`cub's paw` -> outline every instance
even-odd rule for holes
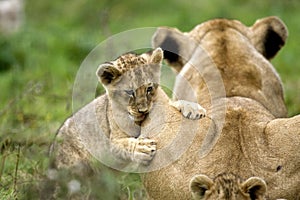
[[[189,119],[196,120],[202,118],[206,116],[206,110],[201,106],[197,103],[192,102],[183,100],[179,100],[177,101],[171,102],[171,105],[177,109],[181,112],[183,116]]]
[[[138,163],[140,163],[144,165],[148,165],[153,158],[156,152],[156,144],[157,144],[155,140],[144,138],[138,138],[137,141],[137,143],[133,153],[133,160]]]

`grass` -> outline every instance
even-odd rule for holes
[[[18,32],[8,36],[0,35],[0,141],[1,145],[0,166],[0,195],[2,199],[37,199],[39,179],[43,177],[48,165],[47,151],[56,131],[60,125],[72,112],[72,89],[77,71],[84,59],[93,48],[110,36],[126,30],[142,27],[170,26],[177,27],[183,31],[188,31],[196,25],[209,19],[222,17],[240,20],[247,25],[252,25],[256,19],[271,15],[279,16],[289,28],[289,37],[286,45],[272,62],[281,76],[284,85],[286,102],[290,115],[300,114],[300,61],[297,56],[300,49],[298,36],[300,31],[299,21],[300,17],[300,2],[296,0],[283,1],[279,0],[254,0],[250,1],[234,0],[225,1],[221,0],[204,1],[180,0],[159,0],[145,1],[141,0],[121,1],[111,0],[95,1],[75,0],[71,2],[57,0],[49,1],[39,1],[27,0],[25,3],[24,24]],[[121,184],[122,189],[128,190],[130,194],[139,183],[135,176],[131,177],[125,176]]]

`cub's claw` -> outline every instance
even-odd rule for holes
[[[144,138],[139,138],[138,140],[137,138],[137,143],[134,151],[133,158],[134,161],[140,163],[144,165],[148,165],[153,158],[156,152],[156,146],[157,142],[155,140]]]
[[[179,101],[171,102],[171,105],[177,109],[181,112],[183,116],[189,119],[195,120],[200,119],[206,116],[206,110],[201,106],[197,103],[187,101],[183,100],[177,100]]]

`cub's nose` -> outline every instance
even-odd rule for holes
[[[138,106],[138,112],[141,113],[147,113],[148,112],[148,108],[145,106]]]

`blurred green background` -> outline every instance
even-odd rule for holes
[[[1,149],[0,164],[0,197],[6,199],[33,199],[37,198],[39,180],[44,176],[48,161],[47,154],[48,148],[57,130],[66,117],[72,115],[72,88],[76,73],[83,60],[96,45],[110,36],[131,29],[145,27],[167,26],[176,27],[183,31],[189,31],[196,25],[204,21],[215,18],[224,18],[237,19],[250,27],[257,19],[272,15],[279,16],[286,24],[289,30],[289,37],[285,46],[272,61],[280,75],[284,84],[286,103],[290,115],[300,114],[300,60],[299,56],[300,48],[298,35],[300,34],[300,1],[296,0],[205,0],[153,0],[149,1],[143,0],[118,1],[114,0],[81,0],[65,1],[57,0],[47,1],[25,0],[24,5],[24,19],[23,24],[17,32],[9,35],[0,34],[0,145]],[[129,189],[138,184],[138,179],[126,177],[122,184],[122,188]]]

